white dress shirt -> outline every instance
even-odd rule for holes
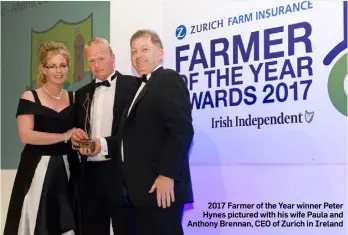
[[[144,82],[142,82],[136,93],[130,106],[128,110],[128,112],[127,117],[128,117],[133,106],[135,101],[142,90],[145,87],[146,83]],[[123,144],[123,140],[122,138],[121,145],[121,158],[124,163],[124,157]],[[150,79],[151,75],[151,73],[147,74],[146,79],[147,77],[147,82]],[[152,72],[156,71],[159,67],[162,67],[162,65],[158,65]]]
[[[86,161],[100,161],[111,160],[104,157],[109,154],[108,153],[107,143],[104,137],[111,136],[112,131],[113,113],[114,100],[116,87],[116,83],[117,77],[111,81],[111,77],[114,73],[106,79],[110,82],[110,87],[102,86],[97,87],[95,90],[92,102],[90,115],[91,137],[93,139],[99,138],[101,145],[101,149],[100,153],[93,157],[88,157]],[[96,83],[102,81],[96,78]]]

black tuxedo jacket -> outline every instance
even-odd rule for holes
[[[112,135],[116,136],[118,131],[121,118],[124,111],[132,100],[139,86],[139,79],[133,76],[123,75],[117,71],[116,72],[117,77],[116,84],[116,88],[114,100],[113,112]],[[76,109],[75,127],[85,130],[86,113],[85,109],[84,104],[88,95],[91,100],[92,100],[95,90],[95,81],[93,80],[92,82],[86,85],[75,92],[75,111]],[[91,123],[87,122],[87,129],[90,130],[90,124]],[[108,142],[108,150],[111,148]],[[92,109],[89,104],[88,110]],[[111,157],[109,151],[109,156],[105,157]]]
[[[148,193],[156,178],[160,175],[166,176],[175,180],[174,186],[175,200],[180,203],[193,202],[192,190],[188,155],[194,132],[192,123],[190,97],[188,90],[183,80],[179,74],[173,70],[160,68],[152,73],[150,78],[132,106],[128,118],[127,115],[129,107],[125,112],[120,123],[119,138],[119,147],[116,149],[120,149],[121,140],[123,139],[124,157],[124,179],[130,199],[135,206],[157,206],[156,196],[156,192],[150,194]]]

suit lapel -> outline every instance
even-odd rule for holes
[[[124,98],[125,90],[121,88],[124,88],[123,84],[123,80],[125,79],[119,72],[115,72],[117,73],[116,88],[114,98],[113,113],[114,113],[113,117],[112,132],[113,134],[115,131],[115,129],[116,125],[114,125],[115,119],[115,114],[117,114],[119,113],[121,108],[124,101]]]
[[[141,91],[134,102],[129,113],[129,115],[130,115],[132,111],[136,108],[136,106],[145,95],[148,92],[149,88],[154,81],[158,76],[159,75],[161,70],[163,70],[163,67],[160,67],[155,71],[151,73],[151,77],[149,79],[146,84]]]
[[[151,81],[148,81],[148,82],[143,88],[137,97],[133,104],[129,113],[130,116],[131,113],[142,98],[144,97],[148,90],[149,84],[147,84]]]
[[[122,74],[121,74],[116,71],[117,80],[116,81],[116,86],[114,98],[113,109],[114,112],[118,111],[119,105],[122,102],[121,99],[123,95],[123,90],[120,88],[122,88],[123,78]]]

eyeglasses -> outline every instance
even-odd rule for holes
[[[44,67],[51,70],[57,70],[58,68],[61,69],[61,70],[69,68],[68,67],[68,65],[66,64],[60,64],[62,65],[58,65],[60,66],[58,67],[55,65],[45,65]]]

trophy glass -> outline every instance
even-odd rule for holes
[[[85,119],[84,130],[87,134],[88,135],[88,139],[81,140],[79,146],[80,149],[89,149],[92,153],[95,149],[95,142],[91,140],[91,128],[88,128],[88,123],[90,123],[90,114],[91,100],[89,96],[89,92],[88,94],[87,92],[86,99],[83,105],[85,112]]]

